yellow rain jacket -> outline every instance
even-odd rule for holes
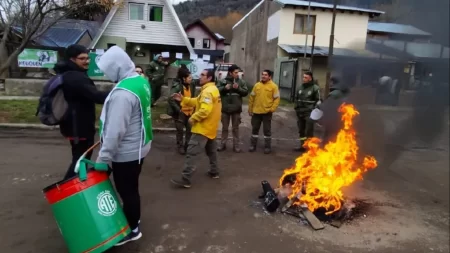
[[[251,113],[260,114],[273,113],[277,108],[279,104],[280,100],[280,95],[278,87],[273,81],[268,81],[267,83],[257,82],[254,86],[249,98],[248,112]]]
[[[221,100],[219,91],[214,82],[210,82],[202,86],[200,93],[197,97],[191,98],[185,96],[181,102],[181,106],[195,106],[195,110],[191,117],[194,122],[192,126],[191,132],[205,136],[210,139],[214,139],[216,138],[218,126],[221,119]]]

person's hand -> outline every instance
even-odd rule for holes
[[[248,112],[249,116],[253,116],[253,113],[252,112]]]
[[[238,89],[239,85],[236,83],[234,83],[232,87],[235,89]]]
[[[172,98],[177,101],[181,102],[183,98],[183,95],[179,93],[174,93],[173,95],[172,93]]]
[[[188,123],[192,126],[195,122],[192,118],[189,118]]]
[[[230,90],[231,89],[231,85],[229,84],[228,83],[225,87],[225,89]]]

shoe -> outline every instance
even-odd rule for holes
[[[250,140],[251,144],[250,142],[249,152],[255,152],[256,150],[256,149],[258,138],[252,136]]]
[[[272,150],[271,149],[271,138],[265,138],[265,143],[264,154],[270,154]]]
[[[243,151],[238,147],[236,147],[232,150],[236,153],[240,153]]]
[[[225,151],[226,149],[226,144],[220,144],[220,145],[217,150],[219,152]]]
[[[137,232],[130,231],[132,232],[126,236],[120,241],[114,246],[121,246],[129,242],[138,240],[139,239],[142,237],[142,233],[140,232],[139,227],[137,231]]]
[[[178,153],[181,155],[185,155],[186,153],[186,149],[183,147],[178,147]]]
[[[215,179],[219,179],[220,178],[219,173],[215,173],[209,172],[207,174],[210,178]]]
[[[171,183],[180,187],[186,188],[190,188],[191,187],[191,183],[190,180],[189,180],[185,178],[180,178],[182,179],[177,180],[179,179],[171,179]]]

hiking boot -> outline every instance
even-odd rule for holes
[[[227,148],[225,143],[221,143],[217,149],[218,152],[221,152],[226,150],[226,148]]]
[[[265,142],[264,153],[266,154],[270,154],[272,150],[271,149],[271,138],[265,138]]]
[[[236,153],[241,153],[242,151],[239,146],[235,147],[234,147],[233,151]]]
[[[131,233],[126,236],[120,241],[116,244],[114,245],[117,246],[121,246],[129,242],[138,240],[139,239],[142,237],[142,233],[140,231],[139,226],[136,230],[132,230]]]
[[[180,187],[186,188],[190,188],[191,187],[191,183],[190,180],[187,179],[182,177],[181,179],[171,179],[171,183]]]
[[[253,137],[253,135],[250,140],[250,143],[249,152],[255,152],[256,150],[257,142],[258,138],[257,137]]]
[[[219,173],[215,172],[217,173],[209,172],[207,174],[210,178],[215,179],[219,179],[220,178]]]

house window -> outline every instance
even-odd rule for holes
[[[294,34],[303,34],[314,35],[315,33],[316,16],[309,16],[309,23],[308,20],[308,15],[296,14],[295,17],[294,30]]]
[[[189,38],[190,43],[192,47],[195,47],[195,38]]]
[[[208,49],[210,48],[210,39],[203,39],[203,48]]]
[[[129,20],[144,20],[144,4],[133,3],[129,3]]]
[[[149,21],[162,22],[163,18],[163,8],[164,7],[160,6],[149,5]]]
[[[117,45],[113,43],[112,43],[107,43],[107,49],[111,48],[112,47]]]

